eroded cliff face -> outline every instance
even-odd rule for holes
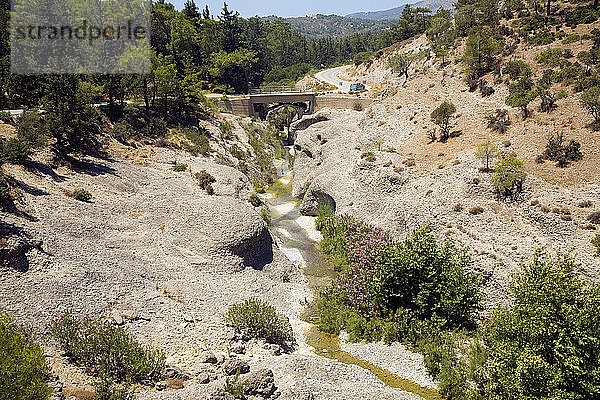
[[[600,187],[595,183],[573,182],[565,187],[551,184],[530,171],[522,198],[515,201],[506,201],[497,197],[490,182],[491,174],[480,172],[481,162],[474,157],[475,145],[482,133],[465,129],[459,138],[451,139],[446,145],[437,143],[428,147],[423,134],[415,132],[413,120],[426,125],[424,118],[411,110],[424,105],[411,103],[406,97],[404,103],[393,97],[373,105],[363,113],[352,111],[325,111],[327,119],[297,133],[293,194],[303,199],[301,210],[308,214],[314,213],[320,200],[331,198],[335,203],[337,212],[352,214],[367,222],[384,227],[400,238],[418,227],[431,225],[439,238],[452,237],[460,244],[468,247],[473,258],[473,267],[484,276],[487,307],[506,302],[511,273],[530,259],[537,248],[546,247],[551,251],[566,251],[575,247],[581,264],[580,273],[591,278],[599,278],[600,262],[593,255],[593,247],[590,242],[594,232],[583,228],[588,227],[587,215],[600,205]],[[590,209],[578,206],[589,200],[595,205]],[[469,211],[481,206],[483,213],[476,215]],[[477,110],[462,110],[466,113]]]

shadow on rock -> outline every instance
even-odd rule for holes
[[[273,261],[273,240],[270,233],[266,227],[260,232],[260,234],[245,241],[238,245],[236,248],[232,249],[232,253],[242,258],[245,266],[250,267],[256,270],[262,270],[267,265],[271,264]]]

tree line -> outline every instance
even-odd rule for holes
[[[136,96],[143,99],[147,108],[160,105],[167,111],[172,108],[179,114],[187,104],[199,102],[203,92],[245,93],[252,87],[272,83],[289,84],[298,80],[312,68],[319,68],[351,61],[359,54],[370,54],[423,30],[415,29],[415,21],[421,22],[425,14],[422,10],[412,14],[408,8],[409,22],[404,21],[385,32],[360,34],[334,39],[309,40],[282,21],[266,21],[257,17],[243,18],[225,4],[219,15],[212,15],[208,7],[200,9],[193,0],[187,0],[183,9],[179,11],[171,4],[163,0],[152,3],[151,16],[151,43],[152,71],[145,75],[107,75],[79,76],[80,81],[85,81],[90,95],[98,99],[105,97],[112,103]],[[0,108],[34,107],[42,105],[48,84],[55,77],[40,75],[16,75],[10,73],[10,41],[8,27],[10,0],[0,0]]]

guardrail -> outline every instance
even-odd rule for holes
[[[296,93],[313,93],[315,89],[306,87],[305,88],[287,87],[266,87],[264,88],[251,88],[249,92],[250,95],[269,94],[275,94]]]

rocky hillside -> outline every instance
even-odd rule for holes
[[[263,19],[271,21],[278,20],[283,20],[295,30],[310,39],[335,38],[343,37],[355,33],[381,32],[389,28],[391,22],[387,21],[376,21],[368,19],[349,17],[344,17],[336,15],[329,15],[315,14],[301,17],[282,18],[278,17],[266,17]]]
[[[401,6],[390,9],[378,11],[358,12],[347,15],[346,17],[351,18],[363,19],[377,21],[396,21],[402,18],[403,9],[407,6]],[[428,8],[434,12],[441,8],[446,9],[452,9],[452,7],[455,2],[454,0],[424,0],[413,4],[408,4],[413,8]]]
[[[533,256],[535,249],[545,247],[552,251],[574,249],[581,264],[580,273],[589,278],[599,279],[600,264],[591,241],[596,234],[596,226],[590,223],[589,216],[600,209],[598,150],[600,146],[600,134],[591,127],[594,118],[580,104],[580,95],[567,88],[569,94],[549,113],[539,111],[541,99],[536,99],[530,104],[531,116],[524,120],[520,109],[508,107],[505,102],[510,90],[504,85],[494,84],[494,93],[483,98],[482,93],[469,91],[465,81],[464,67],[458,63],[441,64],[441,60],[431,57],[422,58],[412,64],[407,81],[390,70],[389,59],[398,54],[416,54],[431,48],[425,35],[390,48],[379,57],[349,71],[347,79],[364,80],[382,90],[382,99],[363,112],[322,112],[323,120],[298,134],[293,194],[303,198],[302,210],[313,214],[320,199],[332,199],[339,213],[350,213],[402,236],[416,228],[431,224],[439,236],[449,236],[470,249],[477,270],[484,275],[488,306],[505,302],[510,275]],[[497,144],[505,155],[514,154],[525,162],[527,177],[523,193],[514,201],[498,196],[491,182],[492,173],[482,171],[482,163],[475,155],[477,147],[488,140]],[[575,140],[581,144],[582,159],[561,168],[550,161],[540,162],[540,154],[544,153],[549,134],[564,132],[566,138]],[[541,76],[545,68],[538,60],[538,55],[549,48],[570,49],[574,53],[592,48],[593,42],[585,39],[572,44],[555,43],[539,46],[522,43],[506,61],[523,58],[532,67],[534,76]],[[436,127],[429,114],[445,100],[451,100],[457,110],[454,128],[456,135],[445,142],[431,140],[431,133]],[[506,110],[512,123],[504,135],[488,128],[488,116],[498,109]],[[565,31],[567,35],[589,33],[596,24]],[[455,48],[448,58],[458,57],[464,52],[464,43]],[[490,74],[481,78],[493,83],[494,77]]]
[[[75,314],[103,317],[125,328],[144,344],[166,353],[168,367],[155,387],[138,387],[136,399],[234,399],[224,391],[227,376],[233,376],[240,367],[248,398],[312,399],[317,398],[355,399],[379,398],[383,399],[416,398],[399,390],[387,387],[369,372],[315,355],[305,342],[303,333],[307,325],[299,319],[303,301],[312,296],[298,267],[284,256],[260,215],[261,207],[254,208],[248,201],[254,189],[248,177],[230,165],[240,162],[227,151],[234,142],[246,154],[245,161],[252,170],[257,160],[246,128],[251,120],[228,116],[221,120],[201,123],[212,135],[210,156],[193,156],[181,150],[138,144],[136,149],[106,138],[104,158],[85,156],[75,165],[54,165],[47,153],[39,153],[25,167],[5,164],[2,169],[17,200],[2,214],[0,301],[3,311],[11,314],[18,323],[31,326],[42,342],[51,367],[51,380],[55,398],[91,398],[94,380],[84,369],[74,365],[47,335],[49,321],[64,310],[72,310]],[[241,340],[223,320],[229,306],[255,295],[275,306],[292,324],[297,344],[295,352],[282,354],[282,347],[255,340]],[[196,173],[207,173],[214,177],[212,194],[201,188]],[[86,189],[93,197],[87,203],[68,196],[76,189]],[[231,125],[231,141],[222,140],[219,126],[226,119]],[[14,128],[2,124],[3,133],[10,137]]]

